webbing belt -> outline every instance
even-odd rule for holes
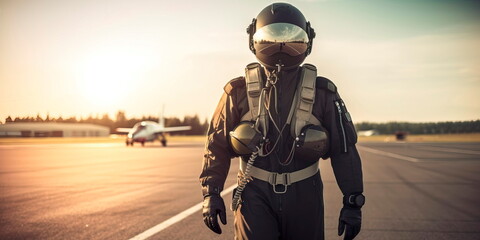
[[[288,173],[282,173],[270,172],[257,167],[251,166],[249,173],[250,176],[267,182],[271,184],[275,193],[285,193],[287,190],[287,186],[288,186],[296,182],[298,182],[308,178],[316,174],[319,170],[319,161],[316,161],[315,163],[303,169],[294,172]],[[240,171],[243,173],[245,170],[247,163],[241,159],[240,164]],[[284,191],[276,191],[276,185],[284,185]]]

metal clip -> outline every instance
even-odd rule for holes
[[[287,189],[287,185],[285,184],[278,184],[278,185],[273,185],[272,184],[274,193],[278,194],[282,194],[286,193]],[[283,185],[284,186],[284,190],[282,191],[278,191],[275,189],[277,188],[275,187],[279,185]]]
[[[290,177],[289,173],[276,173],[272,175],[272,178],[270,183],[272,186],[274,193],[278,194],[282,194],[286,193],[288,185],[290,185],[290,181],[289,177]],[[278,185],[282,185],[284,186],[284,190],[282,191],[277,191],[276,188]],[[278,183],[277,184],[277,180],[278,178],[282,180]]]

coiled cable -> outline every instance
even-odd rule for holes
[[[250,176],[250,170],[253,165],[254,162],[258,155],[260,149],[257,146],[257,151],[253,152],[250,157],[247,163],[245,170],[240,178],[238,185],[232,200],[231,211],[236,211],[239,205],[241,199],[241,195],[246,185],[251,177]]]

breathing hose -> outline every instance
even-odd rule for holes
[[[260,149],[258,148],[257,147],[257,151],[253,152],[250,157],[247,163],[245,170],[240,178],[237,188],[233,197],[231,208],[232,211],[236,211],[240,202],[241,196],[242,193],[244,189],[250,178],[250,170],[254,163],[254,162],[258,155]]]

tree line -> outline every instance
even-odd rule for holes
[[[406,132],[410,134],[442,134],[465,133],[476,133],[480,132],[480,120],[474,120],[470,121],[457,121],[435,122],[418,123],[408,122],[393,122],[381,123],[363,122],[355,124],[357,131],[368,130],[376,130],[380,134],[393,134],[399,131]]]
[[[64,117],[53,118],[48,115],[43,119],[38,113],[36,117],[27,116],[29,117],[17,117],[13,118],[9,116],[5,119],[5,123],[22,122],[46,122],[69,123],[86,123],[99,125],[107,127],[110,129],[110,133],[116,133],[115,129],[120,128],[131,128],[137,123],[143,121],[151,121],[158,122],[160,118],[153,116],[143,116],[139,118],[135,117],[131,118],[127,118],[124,111],[117,111],[115,119],[111,119],[108,114],[94,116],[90,115],[89,117],[78,119],[75,117],[62,118]],[[176,134],[191,135],[205,135],[209,124],[206,118],[202,123],[197,114],[192,116],[186,116],[182,119],[175,117],[169,117],[165,118],[165,127],[176,126],[181,126],[186,125],[191,126],[191,130],[179,132],[173,132],[172,135]]]
[[[399,131],[407,132],[410,134],[440,134],[463,133],[475,133],[480,132],[480,120],[473,120],[471,121],[455,121],[418,123],[412,122],[390,122],[384,123],[362,122],[355,124],[356,131],[371,130],[375,130],[380,134],[393,134]],[[115,119],[111,119],[107,113],[100,116],[91,116],[79,119],[75,117],[61,118],[63,117],[52,118],[48,115],[43,119],[39,114],[35,117],[17,117],[13,118],[9,116],[5,119],[5,123],[18,122],[48,122],[71,123],[89,123],[109,127],[111,133],[115,133],[115,128],[131,128],[136,123],[148,120],[158,122],[159,118],[154,116],[145,116],[138,118],[127,118],[124,111],[118,111]],[[209,123],[206,118],[202,123],[197,114],[193,116],[186,116],[182,119],[175,117],[165,118],[165,127],[187,125],[193,128],[188,131],[177,133],[188,135],[204,135],[208,128]]]

